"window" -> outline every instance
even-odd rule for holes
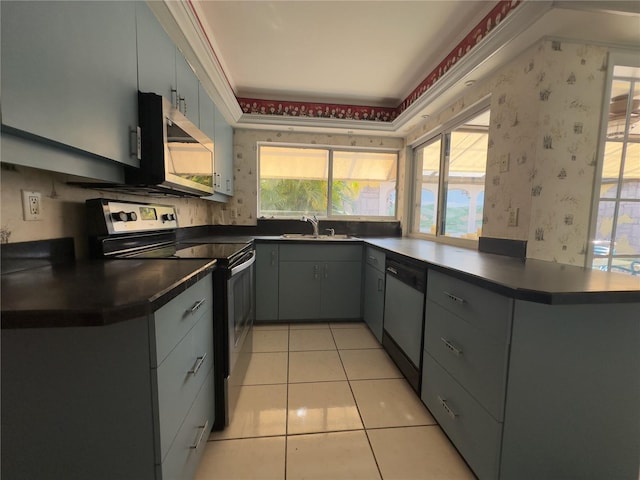
[[[640,69],[617,65],[612,70],[610,101],[605,126],[603,156],[599,190],[595,190],[597,199],[595,225],[591,255],[591,268],[616,271],[640,276]]]
[[[485,104],[480,112],[476,111],[452,128],[444,129],[414,150],[415,185],[412,232],[421,234],[477,240],[481,231],[484,200],[484,189],[488,142],[489,112]]]
[[[259,144],[259,216],[281,218],[314,215],[325,217],[375,217],[396,218],[396,184],[398,152],[351,150],[335,148],[303,146],[287,146],[268,144]]]

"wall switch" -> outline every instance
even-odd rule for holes
[[[508,225],[510,227],[517,227],[518,225],[518,220],[519,208],[513,208],[509,210],[509,214]]]
[[[42,207],[41,192],[22,190],[23,212],[24,220],[27,221],[42,220]]]

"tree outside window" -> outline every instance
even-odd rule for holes
[[[314,215],[322,217],[372,217],[395,218],[396,181],[398,153],[386,151],[352,150],[306,146],[296,147],[281,145],[259,144],[259,215],[270,218],[287,218]]]

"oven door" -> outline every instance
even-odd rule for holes
[[[227,300],[228,344],[229,348],[227,390],[227,425],[231,419],[238,395],[242,383],[251,358],[252,346],[252,328],[255,316],[255,268],[256,252],[252,249],[239,264],[231,268],[228,275],[227,288]]]

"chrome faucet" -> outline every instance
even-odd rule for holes
[[[319,236],[318,227],[318,221],[315,215],[312,218],[304,216],[301,219],[301,221],[308,222],[313,226],[313,236],[317,238]]]

